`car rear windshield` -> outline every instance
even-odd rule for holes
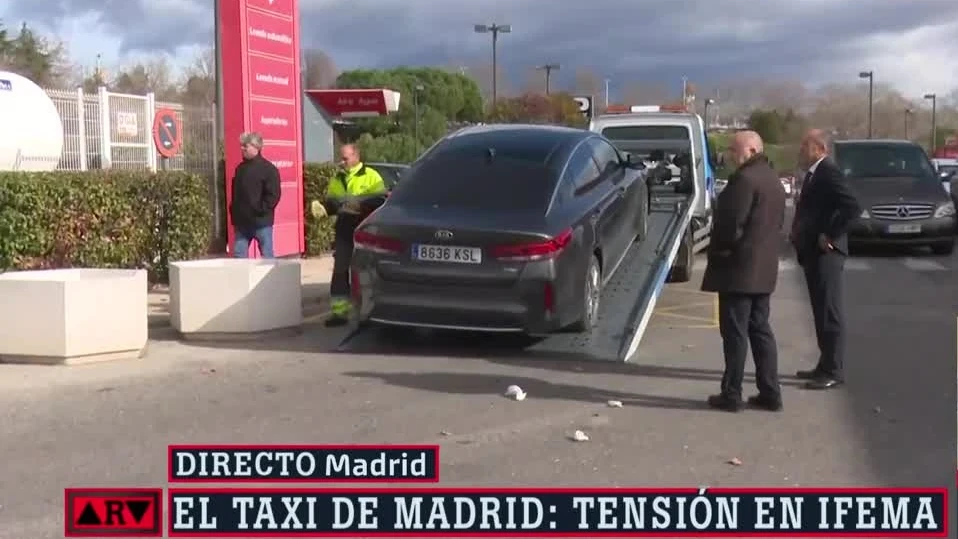
[[[547,158],[551,152],[521,152],[507,146],[502,148],[473,145],[456,145],[435,148],[407,171],[391,197],[391,203],[412,206],[434,206],[495,211],[545,211],[549,204],[556,182],[556,175],[548,164]]]
[[[934,169],[922,147],[908,144],[856,144],[836,144],[835,153],[835,159],[846,177],[853,178],[876,178],[907,177],[922,178],[932,180],[936,179]]]

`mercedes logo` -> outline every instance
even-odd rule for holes
[[[449,240],[453,238],[453,232],[446,230],[439,230],[433,235],[436,239],[444,241]]]
[[[897,213],[898,217],[903,218],[907,218],[910,214],[910,213],[909,209],[905,206],[899,206],[897,209]]]

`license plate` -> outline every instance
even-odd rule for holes
[[[887,229],[888,233],[895,234],[900,234],[921,233],[921,225],[917,224],[896,224],[894,225],[889,225]]]
[[[412,250],[412,258],[419,261],[461,263],[474,264],[480,264],[482,260],[482,253],[481,248],[437,245],[413,245]]]

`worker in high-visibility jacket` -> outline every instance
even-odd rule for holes
[[[322,204],[313,203],[311,208],[314,214],[336,216],[334,228],[334,264],[330,287],[330,306],[331,316],[326,322],[327,327],[341,326],[347,324],[351,315],[352,305],[350,297],[350,266],[353,249],[353,235],[357,226],[373,211],[384,202],[387,191],[384,181],[379,173],[362,162],[359,150],[355,145],[347,144],[340,149],[340,171],[328,183],[325,199]]]

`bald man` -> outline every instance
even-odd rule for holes
[[[799,164],[807,170],[796,207],[790,239],[796,251],[797,258],[804,271],[814,318],[817,341],[820,352],[819,360],[813,369],[796,373],[798,377],[807,380],[806,388],[819,390],[835,388],[843,384],[845,347],[843,298],[843,270],[848,251],[847,229],[849,225],[861,212],[856,198],[846,184],[841,170],[829,156],[831,144],[827,132],[815,129],[806,133],[802,140],[799,151]]]
[[[717,199],[707,265],[702,286],[703,291],[718,293],[720,331],[725,359],[725,369],[721,384],[721,392],[708,398],[708,403],[712,408],[732,412],[740,411],[744,406],[742,391],[746,359],[750,345],[755,366],[758,393],[746,401],[752,407],[769,411],[781,411],[782,401],[778,372],[777,344],[769,321],[771,296],[777,285],[779,255],[786,202],[786,195],[777,174],[765,156],[761,137],[753,131],[736,132],[729,149],[729,158],[738,167]]]

